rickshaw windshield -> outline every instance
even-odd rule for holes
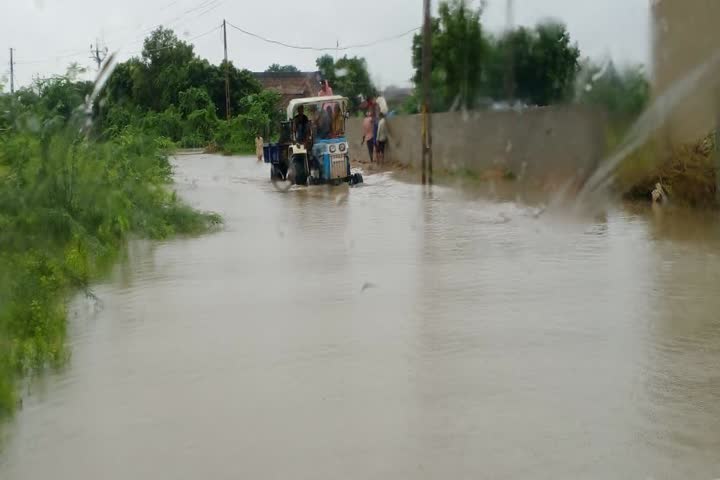
[[[342,104],[336,101],[328,101],[314,105],[314,111],[313,124],[315,127],[315,138],[319,140],[324,140],[336,138],[343,136],[345,132],[345,123],[344,110]]]
[[[345,136],[345,121],[346,101],[341,97],[331,97],[329,98],[319,98],[315,101],[301,102],[290,106],[288,114],[291,114],[293,119],[297,117],[301,106],[304,114],[308,119],[312,127],[313,138],[317,140],[328,140]]]

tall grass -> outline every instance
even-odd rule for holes
[[[171,168],[168,158],[167,141],[142,135],[139,131],[128,129],[107,141],[95,142],[79,130],[77,122],[59,117],[38,117],[35,113],[12,110],[11,118],[4,118],[5,129],[0,135],[0,415],[12,412],[17,402],[16,384],[18,379],[34,371],[61,365],[68,357],[66,342],[66,301],[71,293],[88,288],[90,281],[109,266],[131,234],[160,239],[175,234],[190,234],[204,231],[221,222],[216,215],[197,212],[182,203],[167,185],[171,182]]]

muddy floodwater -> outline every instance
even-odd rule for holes
[[[571,220],[507,196],[480,195],[474,190],[435,186],[431,194],[388,173],[369,175],[361,188],[300,188],[281,194],[269,183],[267,167],[246,157],[186,156],[177,158],[177,189],[193,206],[222,213],[227,223],[219,233],[160,242],[134,241],[110,276],[93,287],[101,305],[81,297],[73,302],[69,336],[73,354],[66,369],[37,378],[24,387],[24,406],[11,422],[1,427],[0,474],[1,479],[470,479],[489,478],[608,479],[714,479],[720,477],[720,225],[712,214],[628,205],[612,207],[604,218]]]

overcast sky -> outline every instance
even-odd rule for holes
[[[282,42],[319,47],[365,43],[397,35],[421,24],[422,0],[30,0],[0,0],[0,75],[8,75],[9,47],[16,48],[16,82],[26,86],[35,74],[62,73],[71,61],[90,66],[90,45],[97,39],[112,50],[120,50],[122,59],[141,51],[143,35],[159,23],[171,27],[184,39],[190,40],[219,26],[224,18],[236,26]],[[649,25],[648,0],[515,0],[515,20],[517,24],[531,25],[545,18],[559,19],[567,24],[572,37],[580,45],[583,55],[594,57],[612,56],[617,61],[647,63],[649,52]],[[228,33],[229,55],[235,65],[257,71],[264,70],[270,63],[293,64],[304,70],[313,70],[317,52],[293,50],[261,41],[229,28]],[[341,52],[366,57],[374,80],[381,86],[392,84],[407,85],[412,73],[410,58],[411,35],[378,45]],[[222,32],[217,30],[193,41],[197,53],[215,63],[222,59]],[[498,31],[505,25],[506,0],[488,0],[483,22],[489,30]]]

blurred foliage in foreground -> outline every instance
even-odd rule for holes
[[[433,54],[431,90],[432,111],[444,111],[462,108],[506,108],[516,104],[527,106],[544,106],[557,104],[578,103],[602,107],[607,110],[613,123],[618,125],[630,122],[640,114],[649,99],[649,83],[643,69],[637,65],[618,69],[609,61],[601,64],[581,59],[581,52],[562,23],[549,20],[532,27],[520,27],[498,34],[489,33],[482,25],[484,2],[477,8],[462,0],[445,0],[440,2],[437,17],[432,19],[432,50]],[[415,71],[416,94],[407,101],[404,110],[408,113],[419,112],[417,92],[421,91],[422,75],[422,32],[413,37],[412,61]]]
[[[116,256],[130,235],[160,238],[179,233],[202,232],[220,221],[216,215],[198,213],[180,202],[169,187],[171,169],[167,154],[173,144],[167,139],[144,134],[132,126],[107,134],[96,128],[89,130],[82,103],[93,86],[85,82],[77,82],[70,76],[37,82],[33,90],[21,91],[16,97],[0,94],[0,415],[10,413],[17,403],[15,387],[18,379],[42,368],[62,365],[68,354],[65,346],[66,324],[66,301],[75,290],[88,290],[89,282],[103,271]]]
[[[439,2],[438,17],[432,19],[432,111],[441,111],[457,108],[476,108],[491,103],[515,101],[525,104],[542,106],[565,101],[571,96],[575,78],[579,68],[580,50],[571,41],[565,26],[556,22],[549,21],[532,28],[520,27],[497,36],[485,31],[481,21],[484,6],[474,7],[462,0],[448,0]],[[415,71],[414,81],[418,91],[422,81],[422,32],[414,35],[412,60]]]

